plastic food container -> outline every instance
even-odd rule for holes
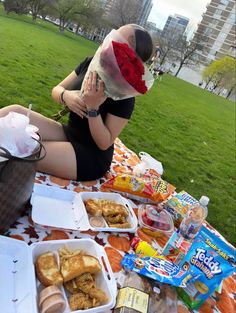
[[[1,312],[8,313],[40,313],[38,306],[40,293],[44,287],[37,279],[35,275],[34,265],[36,257],[41,254],[50,251],[55,254],[59,263],[58,249],[65,246],[69,249],[73,250],[80,249],[84,251],[88,254],[97,257],[102,267],[102,271],[96,275],[96,286],[105,291],[109,299],[107,303],[95,308],[84,310],[71,311],[68,303],[67,294],[63,287],[59,287],[66,302],[66,307],[63,313],[91,313],[106,312],[115,306],[117,288],[115,279],[105,252],[102,246],[98,245],[94,240],[88,239],[80,239],[60,240],[40,242],[28,246],[25,242],[0,235],[0,288],[1,292],[0,294]],[[105,270],[104,264],[108,270]]]
[[[141,227],[144,232],[154,237],[159,237],[163,234],[169,236],[173,233],[174,229],[173,219],[172,218],[170,214],[157,205],[145,204],[140,206],[139,211],[139,222]]]
[[[82,192],[78,193],[68,190],[64,190],[57,187],[46,186],[46,185],[35,184],[31,199],[32,209],[32,219],[35,224],[44,228],[64,229],[76,231],[86,231],[90,229],[96,231],[123,232],[132,232],[134,233],[137,228],[137,219],[133,211],[131,202],[126,199],[117,193],[103,192]],[[104,219],[103,223],[97,224],[89,220],[92,218],[87,213],[84,203],[86,199],[103,199],[112,200],[119,204],[121,204],[125,206],[129,214],[126,221],[132,226],[129,228],[121,228],[109,227]],[[100,227],[96,227],[95,225],[101,225]]]

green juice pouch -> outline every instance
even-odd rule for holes
[[[215,290],[222,280],[236,271],[236,257],[235,255],[236,249],[204,226],[203,226],[196,237],[189,251],[179,265],[179,266],[188,271],[189,275],[189,279],[185,288],[178,288],[177,292],[179,296],[187,305],[190,309],[198,309]]]

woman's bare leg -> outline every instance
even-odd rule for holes
[[[40,135],[43,141],[43,144],[47,152],[45,158],[37,163],[37,170],[42,172],[63,178],[77,180],[77,171],[76,156],[72,145],[68,142],[64,132],[61,124],[42,115],[36,112],[31,111],[30,116],[30,123],[38,127]],[[19,105],[12,105],[0,109],[0,118],[6,115],[10,112],[15,112],[27,115],[28,109]]]
[[[62,178],[76,180],[77,178],[77,169],[76,158],[74,150],[72,145],[68,142],[52,142],[48,141],[46,142],[42,142],[47,152],[46,157],[42,160],[38,162],[37,167],[38,171],[53,175]]]
[[[30,123],[38,127],[41,138],[45,141],[67,141],[67,139],[64,133],[63,128],[61,124],[38,113],[33,111],[31,111],[30,116]],[[6,115],[10,112],[15,112],[27,115],[28,109],[22,106],[18,105],[11,105],[0,109],[0,117],[2,117]]]

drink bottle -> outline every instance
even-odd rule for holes
[[[146,256],[154,257],[158,255],[159,255],[157,251],[149,244],[145,241],[143,241],[140,239],[136,237],[134,237],[131,243],[131,247],[135,250],[135,253],[139,255]]]

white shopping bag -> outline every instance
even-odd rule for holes
[[[151,169],[155,170],[158,174],[162,175],[164,170],[163,169],[162,163],[152,157],[152,156],[145,152],[140,152],[139,155],[141,162],[134,167],[133,171],[134,175],[138,176],[144,174],[146,170]]]

